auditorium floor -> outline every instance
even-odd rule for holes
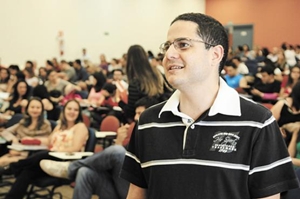
[[[70,199],[72,198],[73,188],[67,185],[65,186],[63,186],[56,189],[56,192],[58,192],[62,193],[63,197],[63,199]],[[2,193],[6,193],[9,189],[9,187],[0,187],[0,194]],[[93,196],[92,199],[98,199],[98,197],[97,196]],[[59,199],[59,197],[57,196],[55,196],[54,199]],[[0,199],[5,198],[0,196]]]

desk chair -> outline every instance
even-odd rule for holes
[[[100,131],[108,131],[117,132],[117,131],[120,126],[120,122],[117,117],[116,117],[112,115],[107,115],[102,121],[100,127]],[[115,136],[108,136],[103,139],[103,148],[106,148],[106,140],[108,140],[110,146],[112,143],[113,139],[115,139]]]
[[[87,128],[89,128],[91,123],[90,120],[90,119],[86,114],[82,114],[83,121]]]
[[[46,198],[52,199],[54,195],[58,195],[60,199],[64,198],[60,192],[55,192],[56,188],[57,188],[64,185],[68,185],[73,182],[67,179],[62,179],[49,176],[45,177],[43,177],[38,179],[30,185],[28,194],[27,195],[27,199]],[[94,152],[94,150],[96,143],[95,131],[91,128],[88,129],[89,135],[89,137],[86,143],[85,150],[85,151],[90,152]],[[47,194],[43,194],[39,192],[46,190]]]

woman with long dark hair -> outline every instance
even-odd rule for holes
[[[128,105],[121,100],[118,105],[122,108],[125,113],[126,117],[130,120],[132,120],[135,114],[135,109],[134,105],[137,100],[143,97],[147,96],[156,98],[160,99],[162,95],[166,92],[170,92],[172,89],[168,88],[162,74],[155,68],[151,67],[146,51],[139,45],[134,45],[129,48],[127,55],[127,62],[126,71],[129,85],[128,90]]]
[[[281,89],[279,95],[279,97],[286,98],[284,97],[288,97],[292,90],[292,89],[296,83],[300,80],[300,66],[295,66],[290,68],[290,72],[287,78],[288,79],[284,79],[281,84]]]
[[[14,86],[12,95],[8,98],[9,104],[8,109],[7,107],[3,115],[10,116],[11,116],[18,113],[22,113],[22,100],[26,99],[27,101],[29,98],[31,93],[30,92],[30,88],[26,81],[24,80],[19,80]]]
[[[10,74],[9,69],[5,68],[1,68],[0,71],[0,91],[4,92],[8,92],[8,85],[10,78]]]
[[[294,86],[290,95],[290,96],[284,99],[279,100],[271,109],[271,111],[283,133],[283,136],[286,140],[287,145],[288,143],[288,148],[291,156],[297,158],[297,164],[296,166],[300,167],[300,151],[297,150],[297,154],[296,151],[296,146],[299,142],[299,146],[300,148],[300,143],[298,140],[298,135],[300,128],[300,82],[299,80],[295,86]],[[288,132],[290,133],[285,133]]]
[[[44,109],[43,103],[42,103],[41,99],[37,98],[31,98],[28,103],[25,110],[24,117],[16,124],[6,129],[0,133],[1,136],[6,140],[13,143],[13,144],[21,142],[22,143],[27,141],[32,142],[39,143],[43,145],[48,145],[48,137],[51,132],[51,126],[49,121],[44,119],[43,113]],[[0,157],[0,166],[5,166],[13,162],[17,162],[19,160],[27,158],[29,152],[21,151],[10,150],[10,152]]]

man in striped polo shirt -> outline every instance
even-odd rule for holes
[[[226,31],[220,23],[211,17],[198,13],[187,13],[179,16],[172,22],[167,35],[167,42],[163,43],[160,48],[165,55],[163,63],[167,80],[176,90],[169,100],[146,110],[141,116],[136,130],[132,136],[122,169],[121,176],[131,182],[127,199],[245,199],[259,198],[270,199],[280,199],[280,193],[298,187],[298,182],[295,176],[290,158],[275,120],[266,108],[246,99],[242,98],[219,77],[228,53],[228,39]]]

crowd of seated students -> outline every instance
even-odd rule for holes
[[[9,143],[18,143],[24,140],[33,140],[50,147],[50,151],[81,151],[77,146],[83,146],[86,141],[86,136],[81,136],[87,130],[77,126],[82,124],[81,114],[87,114],[91,120],[91,127],[99,129],[102,119],[108,115],[115,115],[123,125],[134,122],[136,111],[136,102],[143,98],[151,102],[152,98],[156,103],[166,100],[174,91],[166,81],[161,66],[162,54],[151,58],[141,45],[132,45],[119,61],[114,60],[118,65],[112,65],[106,61],[105,56],[101,54],[101,62],[99,67],[85,60],[83,65],[80,59],[70,62],[64,60],[60,62],[47,60],[44,66],[37,67],[37,63],[33,61],[26,61],[24,69],[20,69],[16,64],[8,67],[1,67],[0,74],[0,84],[2,92],[9,93],[9,97],[3,101],[0,116],[4,115],[11,116],[15,114],[23,114],[23,119],[10,128],[5,127],[10,118],[0,117],[0,123],[3,128],[0,134]],[[41,171],[38,163],[42,159],[49,159],[47,151],[28,156],[28,153],[17,153],[6,149],[6,153],[1,153],[0,162],[0,181],[2,173],[14,173],[16,180],[6,198],[22,198],[26,192],[27,186],[36,178],[46,174]],[[61,143],[55,144],[59,138],[61,131],[65,133],[73,129],[73,135],[66,135],[69,143]],[[58,121],[58,127],[51,132],[49,120]],[[108,108],[103,112],[99,107]],[[156,64],[151,64],[155,58]],[[127,130],[129,125],[124,125]],[[81,134],[75,135],[75,131]],[[118,108],[113,109],[114,105]]]
[[[49,136],[45,137],[44,141],[42,139],[37,133],[36,137],[33,136],[41,124],[36,125],[37,120],[32,120],[28,127],[30,131],[29,135],[23,135],[25,131],[20,131],[19,135],[15,136],[6,132],[7,131],[2,132],[3,136],[13,140],[13,142],[17,142],[21,139],[39,138],[40,142],[44,142],[44,145],[48,146],[48,150],[42,150],[34,153],[24,159],[20,158],[17,162],[13,162],[1,169],[0,175],[3,174],[14,174],[15,180],[6,197],[8,199],[22,199],[26,195],[28,186],[35,180],[48,175],[42,171],[39,164],[42,159],[49,159],[56,160],[58,159],[48,154],[51,152],[79,152],[84,150],[84,147],[88,138],[88,130],[82,119],[81,108],[79,102],[75,100],[69,100],[64,106],[59,120],[55,128]],[[43,120],[41,106],[38,110],[32,111],[32,115],[40,117],[40,120]],[[43,131],[43,134],[50,133],[49,128],[47,132]],[[40,101],[39,106],[43,105]],[[21,138],[22,134],[24,138]]]
[[[235,51],[231,51],[226,64],[230,66],[225,67],[222,73],[223,77],[229,84],[231,86],[236,89],[239,93],[244,94],[255,101],[262,103],[268,103],[274,105],[279,99],[288,97],[293,87],[300,79],[300,74],[299,70],[300,66],[300,60],[299,45],[294,47],[284,42],[280,47],[274,47],[271,52],[266,48],[260,48],[256,46],[254,50],[249,49],[248,45],[239,46]],[[238,80],[241,80],[241,84]]]
[[[39,142],[44,145],[48,145],[48,137],[51,132],[51,127],[49,121],[44,119],[43,113],[44,107],[41,99],[37,98],[31,98],[28,102],[24,113],[24,117],[21,121],[14,125],[2,131],[0,134],[3,138],[9,142],[16,143],[20,143],[18,142],[24,143],[27,141],[34,141]],[[28,154],[28,151],[23,151],[9,150],[5,155],[3,151],[0,152],[3,154],[0,158],[0,166],[6,166],[13,162],[17,162],[18,160],[27,158]],[[3,149],[4,151],[8,149]]]
[[[136,112],[136,102],[140,99],[146,97],[154,98],[159,102],[165,100],[173,91],[165,79],[161,65],[163,55],[151,56],[140,45],[132,45],[120,60],[114,59],[110,64],[102,53],[100,57],[100,64],[97,66],[88,60],[77,59],[69,62],[64,60],[60,62],[47,60],[44,66],[38,68],[35,62],[27,61],[23,70],[15,65],[0,69],[0,91],[11,93],[2,109],[3,114],[12,115],[16,113],[23,113],[27,116],[17,124],[9,129],[2,131],[2,136],[9,141],[20,142],[24,138],[40,139],[38,132],[42,131],[42,124],[46,125],[48,131],[49,123],[44,120],[46,111],[46,118],[52,120],[58,120],[59,111],[55,112],[57,107],[61,108],[64,116],[59,120],[61,124],[54,130],[48,142],[54,142],[53,135],[57,132],[65,132],[82,123],[80,116],[75,114],[77,118],[69,118],[65,113],[72,110],[81,113],[81,106],[86,104],[88,108],[82,112],[88,114],[92,120],[92,127],[99,128],[102,118],[113,113],[124,124],[134,121],[134,116]],[[294,116],[296,115],[296,120],[292,123],[299,122],[299,88],[300,70],[299,63],[299,46],[293,51],[290,45],[285,44],[270,53],[265,49],[256,49],[251,51],[247,45],[241,46],[239,52],[232,51],[223,73],[225,80],[240,93],[249,95],[254,100],[260,102],[270,102],[274,104],[272,112],[282,128],[289,132],[286,137],[290,137],[289,148],[291,155],[297,157],[295,152],[299,129],[294,125],[286,125],[281,122],[287,116],[281,117],[285,109]],[[15,162],[12,167],[17,178],[16,182],[7,198],[18,198],[13,194],[24,192],[30,182],[28,176],[38,177],[46,174],[40,170],[39,160],[50,158],[44,154],[27,158],[27,154],[20,154],[7,151],[7,153],[16,155],[4,155],[0,161],[0,166],[6,166],[10,163]],[[64,143],[62,148],[52,149],[56,151],[79,151],[86,140],[86,135],[83,133],[74,141],[76,148],[69,149]],[[41,108],[37,111],[31,111],[31,105],[37,103]],[[30,161],[36,162],[28,169],[20,169]],[[121,116],[119,112],[113,111],[112,106],[122,107]],[[100,106],[110,107],[109,111],[97,110]],[[5,123],[8,119],[0,118],[0,123]],[[247,63],[255,64],[255,70]],[[37,169],[36,174],[31,172],[32,168]],[[22,132],[29,128],[28,135]],[[81,126],[82,133],[87,131]],[[35,133],[31,134],[31,129],[35,129]],[[74,105],[69,110],[68,104]],[[39,97],[31,99],[32,96]],[[8,156],[12,159],[7,160]]]

